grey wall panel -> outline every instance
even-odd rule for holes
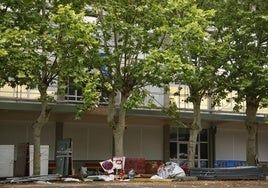
[[[124,143],[125,155],[127,157],[141,157],[146,159],[144,160],[163,160],[163,127],[161,126],[135,125],[129,125],[125,135]]]
[[[163,158],[163,127],[161,126],[149,126],[142,128],[142,148],[143,156],[144,156],[146,160],[162,160]]]
[[[1,121],[0,123],[1,127],[0,136],[0,144],[3,145],[3,144],[6,145],[12,144],[16,145],[19,143],[25,142],[29,142],[30,140],[30,130],[29,132],[30,126],[30,122],[14,121]]]
[[[217,129],[216,138],[216,160],[246,160],[246,133],[245,129],[239,129],[219,128]]]
[[[98,125],[91,125],[84,123],[77,124],[73,123],[65,123],[63,131],[63,137],[66,138],[72,138],[73,142],[73,159],[76,160],[103,160],[112,157],[112,134],[111,130],[108,126],[102,125],[96,126]]]
[[[54,160],[55,158],[55,133],[56,135],[55,130],[55,122],[50,122],[45,126],[43,127],[41,135],[41,145],[48,145],[49,147],[49,160]]]
[[[268,132],[267,130],[263,130],[259,129],[258,136],[258,157],[260,162],[268,162],[268,149],[267,145],[268,141]]]
[[[22,121],[1,121],[0,124],[1,128],[0,135],[0,145],[3,145],[12,144],[16,146],[20,143],[24,143],[28,142],[32,144],[32,122],[30,121],[24,121],[20,120]],[[44,145],[49,145],[50,150],[49,155],[49,159],[52,160],[54,159],[54,155],[55,139],[54,140],[55,130],[54,124],[53,122],[49,122],[42,130],[41,137],[41,144]],[[16,157],[16,148],[15,150],[15,159]]]
[[[87,136],[87,127],[82,125],[77,124],[69,125],[70,124],[66,125],[65,123],[63,130],[63,138],[71,138],[73,143],[73,159],[76,160],[83,160],[87,158]]]
[[[125,132],[124,139],[124,148],[125,156],[127,157],[136,158],[143,157],[142,152],[142,128],[139,126],[132,126],[130,125]]]
[[[88,136],[89,134],[88,143],[88,148],[87,152],[88,158],[90,158],[94,160],[104,160],[108,159],[112,157],[113,149],[113,142],[112,129],[106,125],[103,126],[101,125],[97,126],[92,126],[88,128]]]

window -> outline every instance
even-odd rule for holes
[[[174,127],[170,127],[170,160],[179,163],[183,163],[187,160],[188,150],[189,133],[189,129]],[[207,129],[203,129],[198,136],[196,148],[195,159],[196,161],[195,166],[198,167],[208,167],[208,131]]]
[[[66,100],[70,102],[81,102],[82,97],[82,93],[81,89],[77,89],[75,86],[73,79],[74,78],[70,78],[66,86],[65,91],[65,96],[64,94],[65,100]]]

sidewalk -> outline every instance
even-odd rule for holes
[[[80,188],[133,188],[171,188],[169,187],[176,188],[216,188],[214,187],[220,188],[224,188],[228,187],[229,188],[233,187],[238,188],[268,188],[268,180],[262,180],[240,181],[206,181],[196,180],[194,181],[180,181],[172,182],[164,181],[166,182],[156,181],[149,181],[151,182],[143,181],[136,181],[126,182],[122,181],[122,182],[118,181],[108,182],[88,182],[62,183],[56,182],[48,183],[44,182],[36,183],[28,183],[0,184],[0,187],[7,188],[42,188],[46,187],[51,188],[59,188],[57,187],[71,188],[75,187]]]

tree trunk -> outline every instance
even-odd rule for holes
[[[189,168],[193,168],[195,165],[195,158],[196,144],[198,136],[198,135],[202,129],[201,125],[200,108],[200,101],[199,99],[197,100],[193,100],[194,114],[194,119],[192,124],[190,127],[190,134],[188,146],[188,166]]]
[[[128,96],[123,94],[121,96],[121,102],[118,117],[116,117],[116,113],[115,98],[116,94],[114,92],[110,92],[109,94],[109,98],[108,111],[107,120],[109,125],[112,129],[113,130],[114,146],[114,155],[120,157],[120,156],[124,156],[124,144],[123,146],[125,128],[126,128],[125,122],[126,110],[124,106],[127,100]]]
[[[257,143],[257,138],[256,140],[257,132],[257,128],[256,115],[259,104],[255,99],[251,100],[250,97],[247,97],[246,104],[246,115],[245,124],[248,136],[247,139],[247,154],[246,156],[247,164],[251,166],[256,166],[257,164],[257,147],[256,149]]]
[[[51,110],[48,105],[47,102],[42,102],[41,106],[42,106],[41,112],[37,120],[33,125],[33,142],[34,148],[33,169],[33,175],[40,175],[40,145],[41,131],[44,125],[48,122]]]
[[[115,156],[120,156],[118,157],[124,156],[124,134],[126,127],[125,120],[126,114],[126,110],[124,106],[127,100],[127,95],[122,94],[121,96],[121,100],[118,118],[118,122],[116,123],[116,127],[113,131],[114,141],[115,152]]]
[[[110,92],[109,94],[108,92],[108,109],[107,120],[108,124],[112,129],[113,130],[114,130],[116,126],[114,125],[116,124],[115,119],[116,113],[115,98],[116,94],[114,92]]]

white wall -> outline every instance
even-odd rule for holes
[[[216,139],[216,160],[241,160],[245,161],[246,159],[246,140],[247,138],[245,129],[233,129],[217,128]]]
[[[148,126],[134,125],[130,125],[126,131],[124,139],[124,146],[125,156],[128,157],[144,157],[146,161],[147,160],[162,160],[163,158],[163,128],[162,126],[146,125]]]
[[[14,174],[14,145],[0,145],[0,177],[12,177]]]
[[[245,129],[244,128],[238,129],[230,129],[219,128],[217,129],[216,138],[216,160],[241,160],[246,161],[246,151],[247,133]],[[257,148],[258,152],[258,158],[260,162],[268,162],[268,149],[267,145],[268,141],[268,130],[264,130],[260,129],[258,131],[258,140],[257,138],[258,144]]]
[[[268,144],[267,146],[268,142],[268,130],[259,130],[258,133],[258,152],[259,150],[258,157],[260,162],[268,162]]]
[[[41,145],[40,148],[40,175],[48,175],[48,163],[49,157],[48,159],[49,153],[49,146],[47,145]],[[29,175],[32,176],[33,174],[33,162],[34,150],[34,146],[32,145],[31,144],[29,149],[30,151],[30,160],[29,158],[30,162]]]

